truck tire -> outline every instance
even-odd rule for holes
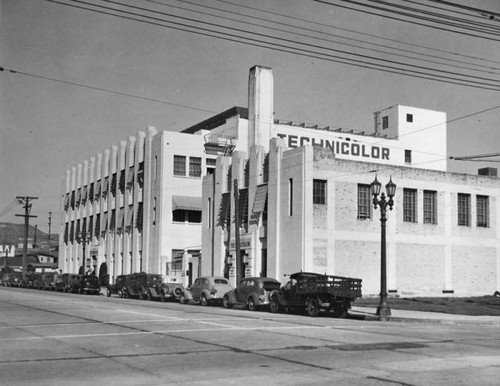
[[[109,288],[107,288],[106,291],[106,296],[109,297],[111,296],[111,292]]]
[[[146,300],[148,301],[152,301],[153,299],[152,295],[149,289],[146,294]]]
[[[209,305],[208,304],[208,300],[205,294],[202,294],[200,298],[200,305],[205,306]]]
[[[270,301],[270,311],[273,313],[278,313],[280,312],[282,308],[280,304],[277,296],[275,295],[274,297],[273,295]]]
[[[256,309],[255,300],[251,297],[249,297],[247,303],[248,310],[252,311],[256,311]]]
[[[336,318],[343,318],[347,317],[348,311],[348,310],[345,304],[343,303],[335,303],[333,309],[333,317]]]
[[[307,314],[312,317],[315,317],[319,315],[320,310],[318,302],[316,299],[317,298],[309,298],[307,302],[306,311],[307,309]]]

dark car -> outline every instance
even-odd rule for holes
[[[206,276],[208,277],[201,277],[196,279],[193,285],[185,289],[184,290],[179,299],[181,303],[185,304],[191,300],[198,302],[205,307],[208,303],[221,302],[224,296],[227,292],[233,290],[229,282],[226,278],[222,277]]]
[[[123,289],[125,286],[126,279],[126,275],[118,275],[116,278],[114,283],[107,286],[106,295],[108,297],[109,297],[113,294],[118,295],[118,297],[123,297]]]
[[[73,282],[73,292],[77,292],[83,294],[90,294],[99,295],[100,291],[100,286],[98,277],[94,275],[78,275],[78,281]]]
[[[231,308],[235,305],[241,305],[245,306],[252,311],[265,306],[269,306],[270,302],[269,296],[271,291],[279,289],[281,285],[280,282],[272,278],[262,277],[248,277],[241,280],[239,286],[225,294],[223,298],[223,305],[227,308]]]

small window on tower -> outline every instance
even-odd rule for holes
[[[389,126],[389,118],[388,116],[384,116],[383,118],[382,116],[382,129],[387,129]]]
[[[413,122],[413,115],[411,114],[406,114],[406,121],[409,122]]]
[[[412,163],[412,151],[410,150],[405,150],[405,163],[410,164]]]

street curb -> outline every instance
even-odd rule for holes
[[[383,320],[378,316],[374,315],[361,315],[361,319],[367,321],[383,321],[399,323],[421,323],[428,324],[451,325],[474,325],[481,326],[500,327],[500,321],[482,321],[454,320],[434,319],[416,318],[394,317],[390,316]]]

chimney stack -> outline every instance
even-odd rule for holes
[[[248,115],[249,124],[248,125],[248,151],[249,155],[252,145],[262,146],[268,153],[272,127],[274,122],[273,95],[273,76],[271,68],[259,66],[255,66],[250,69],[249,80]]]

